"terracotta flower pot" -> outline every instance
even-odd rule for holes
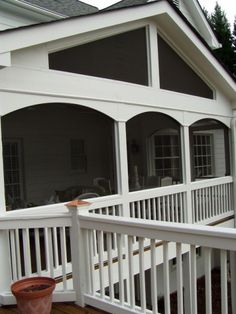
[[[11,285],[11,290],[14,296],[16,297],[19,314],[48,314],[51,312],[52,300],[52,294],[56,284],[54,279],[47,277],[31,277],[33,278],[28,278],[20,280],[16,282]]]

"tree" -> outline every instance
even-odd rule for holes
[[[221,9],[220,5],[216,2],[215,9],[214,7],[214,12],[208,16],[209,21],[216,35],[219,42],[221,43],[222,47],[214,51],[219,58],[224,64],[232,73],[236,74],[234,66],[236,53],[233,46],[234,41],[235,37],[231,34],[230,25],[227,19],[225,12]],[[236,29],[235,32],[236,34]]]
[[[232,38],[233,36],[233,42],[234,58],[234,74],[236,77],[236,18],[235,16],[234,22],[233,33]]]
[[[234,21],[233,36],[233,48],[236,53],[236,16]]]

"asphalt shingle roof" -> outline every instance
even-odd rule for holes
[[[148,0],[123,0],[121,1],[120,1],[104,9],[105,10],[110,10],[117,9],[121,8],[134,6],[144,4],[148,2]]]
[[[98,8],[85,3],[77,0],[25,0],[21,2],[27,3],[31,5],[52,11],[52,12],[62,14],[70,17],[74,16],[85,15],[92,13],[98,12]]]

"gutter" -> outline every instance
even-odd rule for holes
[[[35,5],[29,4],[29,3],[23,0],[4,0],[7,2],[19,7],[30,10],[30,11],[34,11],[36,13],[40,14],[56,19],[66,18],[69,16],[58,13],[55,13],[55,12],[45,8],[39,7],[41,6]]]

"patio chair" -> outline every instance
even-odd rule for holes
[[[162,178],[161,177],[161,181],[160,184],[161,182],[161,187],[166,186],[172,185],[173,183],[173,178],[169,176],[167,176]]]

